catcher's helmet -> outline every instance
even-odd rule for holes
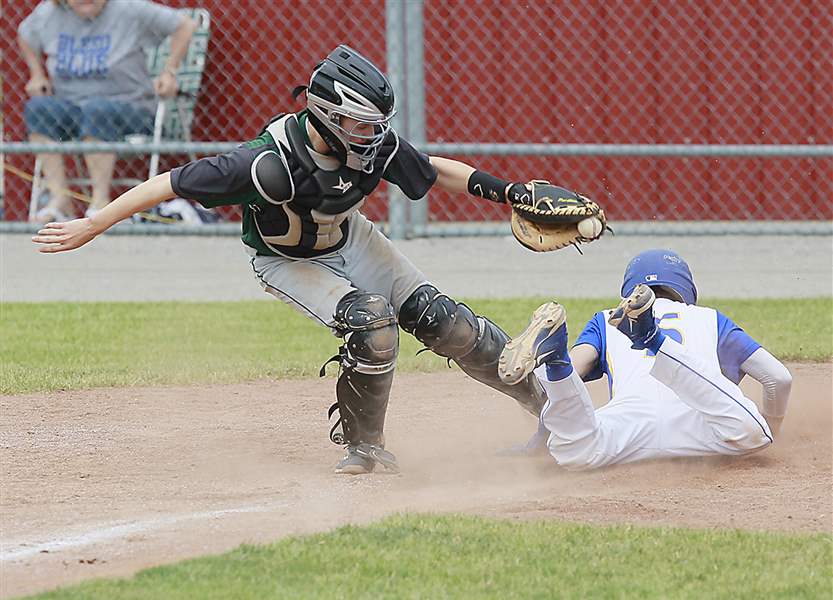
[[[687,304],[696,304],[697,296],[697,290],[689,267],[685,260],[677,253],[666,249],[651,249],[641,253],[632,259],[626,268],[621,293],[622,298],[630,295],[638,284],[645,284],[650,287],[663,289],[670,292],[681,301]]]
[[[349,168],[371,172],[374,158],[390,129],[390,121],[395,112],[394,92],[386,76],[366,58],[346,45],[339,45],[314,69],[307,92],[307,102],[310,122],[332,150]],[[342,127],[341,117],[347,117],[360,122],[352,131]],[[362,124],[372,124],[372,133],[360,135],[354,130]]]

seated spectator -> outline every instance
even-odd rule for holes
[[[31,74],[25,90],[30,97],[25,107],[25,117],[30,141],[39,143],[77,139],[88,141],[118,141],[131,134],[152,134],[156,97],[171,97],[177,93],[176,71],[186,52],[196,25],[184,12],[146,0],[117,1],[99,0],[43,0],[18,28],[19,46]],[[50,199],[38,212],[34,220],[41,222],[71,219],[72,203],[68,193],[62,154],[44,154],[40,157]],[[92,202],[87,210],[88,217],[110,202],[110,191],[115,153],[88,153],[85,160],[92,186]],[[171,55],[160,75],[153,81],[148,72],[145,50],[156,47],[170,34],[171,38]],[[46,73],[42,65],[42,55],[46,55]]]

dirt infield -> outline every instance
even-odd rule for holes
[[[833,437],[832,364],[791,366],[795,380],[791,411],[775,447],[749,458],[657,462],[582,474],[565,473],[547,459],[497,459],[493,452],[526,437],[535,424],[507,399],[452,370],[438,375],[402,375],[395,381],[387,431],[389,448],[398,454],[404,473],[353,478],[331,474],[341,451],[326,440],[325,411],[333,394],[333,379],[179,388],[104,389],[0,398],[0,456],[2,460],[0,595],[7,597],[94,577],[130,574],[141,568],[232,548],[243,542],[264,542],[292,534],[324,530],[346,523],[364,523],[397,511],[461,511],[512,518],[550,518],[597,523],[627,523],[763,529],[796,532],[831,531],[831,441]],[[604,385],[593,386],[594,399],[604,401]]]

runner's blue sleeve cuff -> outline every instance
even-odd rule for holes
[[[597,312],[587,324],[573,345],[573,347],[584,344],[588,344],[594,347],[598,354],[599,358],[596,366],[589,374],[582,378],[585,381],[591,381],[599,379],[604,375],[608,373],[608,367],[606,361],[606,320],[604,312]]]
[[[747,360],[761,345],[730,319],[718,311],[717,316],[718,339],[717,344],[717,351],[718,359],[722,373],[730,380],[736,384],[740,382],[744,374],[740,365]]]

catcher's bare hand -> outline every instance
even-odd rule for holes
[[[89,218],[83,218],[65,222],[49,222],[33,236],[32,241],[43,246],[38,249],[40,253],[56,253],[76,249],[91,241],[98,233],[93,226]]]

